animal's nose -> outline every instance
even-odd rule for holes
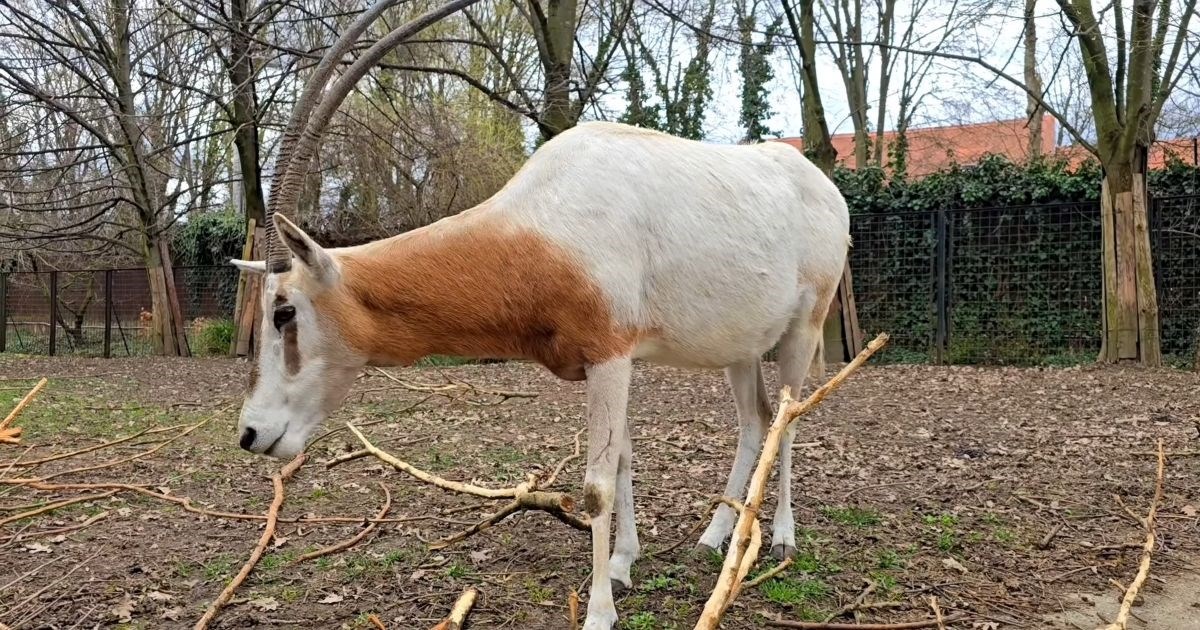
[[[244,430],[239,443],[241,448],[250,451],[256,437],[256,430],[247,426]]]

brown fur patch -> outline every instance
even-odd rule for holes
[[[592,518],[597,518],[601,512],[601,498],[599,492],[594,485],[585,485],[583,497],[584,501],[584,510],[587,515]]]
[[[283,348],[285,367],[289,375],[296,375],[300,370],[300,355],[297,336],[298,332],[297,325],[294,320],[284,325],[281,332],[283,340]]]
[[[620,328],[613,320],[607,301],[583,269],[563,250],[532,231],[520,231],[475,215],[464,225],[421,230],[340,255],[344,283],[314,298],[318,313],[329,313],[346,341],[378,364],[408,364],[430,353],[479,358],[528,358],[539,362],[566,380],[584,380],[584,367],[631,352],[640,331]]]

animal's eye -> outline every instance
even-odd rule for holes
[[[273,315],[273,322],[276,329],[278,330],[294,319],[296,312],[295,307],[291,305],[283,305],[275,308]]]

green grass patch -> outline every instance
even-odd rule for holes
[[[758,587],[767,600],[775,603],[795,606],[812,604],[826,597],[830,591],[828,585],[820,579],[812,578],[801,578],[789,576],[780,576],[767,581]]]

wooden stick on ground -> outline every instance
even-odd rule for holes
[[[448,617],[447,617],[431,629],[433,630],[460,630],[463,626],[464,622],[476,599],[478,592],[474,587],[469,587],[460,596],[453,607]]]
[[[377,528],[378,522],[369,522],[365,528],[350,539],[303,555],[297,558],[289,564],[293,565],[341,551],[353,546],[362,540]],[[385,501],[376,518],[381,519],[387,514],[391,505],[391,496],[386,486],[381,481],[379,485],[385,496]]]
[[[783,561],[771,569],[745,583],[744,588],[752,588],[776,576],[784,571],[793,564],[793,558],[789,557],[784,559]]]
[[[1139,519],[1146,530],[1146,538],[1138,572],[1125,593],[1119,612],[1113,623],[1105,627],[1104,630],[1126,630],[1128,619],[1131,613],[1131,609],[1139,591],[1148,576],[1156,537],[1155,526],[1155,520],[1157,508],[1162,499],[1163,493],[1165,462],[1165,456],[1161,437],[1158,442],[1155,494],[1146,518]]]
[[[578,592],[572,589],[568,597],[568,615],[570,626],[570,630],[579,630],[579,606],[580,602]]]
[[[236,590],[248,576],[260,559],[275,533],[278,514],[284,500],[284,484],[305,461],[306,455],[301,453],[272,477],[274,497],[267,513],[267,521],[259,541],[248,560],[236,576],[232,579],[208,608],[192,630],[205,630],[221,609],[232,597]]]
[[[10,413],[0,423],[0,443],[6,443],[17,444],[20,442],[21,428],[17,427],[9,428],[9,425],[15,420],[18,415],[33,399],[36,395],[47,383],[48,379],[43,377],[22,399]]]
[[[35,516],[77,503],[97,500],[109,497],[116,493],[118,490],[110,490],[108,492],[55,502],[36,509],[16,514],[0,520],[0,527],[16,521]]]
[[[940,621],[934,619],[919,621],[895,623],[877,623],[861,624],[787,621],[767,621],[766,625],[772,627],[790,628],[804,630],[911,630],[936,627]],[[943,618],[941,623],[945,624],[954,623],[967,617],[963,613]]]
[[[526,481],[514,487],[498,489],[486,488],[445,479],[416,468],[372,444],[357,427],[347,422],[347,427],[360,441],[367,452],[395,468],[419,480],[450,491],[492,499],[499,498],[509,498],[513,500],[488,517],[461,532],[430,544],[430,549],[440,549],[484,530],[517,512],[531,510],[547,512],[570,526],[583,531],[590,531],[590,521],[575,515],[576,501],[569,495],[561,492],[545,491],[541,488],[552,484],[568,463],[581,455],[580,431],[576,433],[574,439],[575,447],[573,453],[563,458],[544,479],[531,474]]]
[[[887,342],[889,336],[883,332],[836,375],[802,402],[794,400],[788,387],[783,388],[778,411],[765,439],[757,465],[750,482],[744,507],[740,510],[727,555],[715,587],[698,620],[694,630],[716,630],[727,608],[737,595],[743,578],[757,559],[758,544],[761,540],[758,512],[765,498],[765,488],[778,456],[782,436],[792,422],[812,409]]]

